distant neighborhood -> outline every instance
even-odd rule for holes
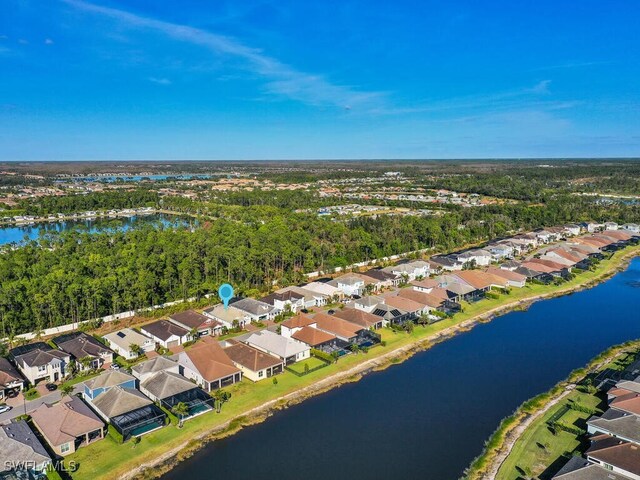
[[[220,410],[227,399],[224,388],[242,382],[277,382],[278,376],[286,372],[300,377],[347,356],[374,348],[382,343],[381,328],[410,332],[416,324],[433,324],[464,310],[465,306],[531,284],[558,284],[591,267],[611,253],[640,241],[640,225],[607,223],[574,224],[544,229],[492,241],[480,247],[422,259],[406,259],[394,265],[363,269],[282,288],[260,298],[233,298],[227,307],[221,304],[172,314],[160,319],[94,336],[80,329],[10,348],[7,358],[0,358],[0,452],[4,472],[1,478],[41,478],[54,461],[109,436],[120,443],[141,437],[150,432]],[[640,439],[624,432],[638,431],[640,383],[623,381],[610,391],[611,409],[600,418],[590,419],[589,432],[600,434],[586,460],[576,459],[571,466],[612,470],[632,478],[640,478],[639,470],[629,470],[628,463],[615,464],[619,454],[640,466],[637,451]],[[6,468],[4,461],[19,458],[27,468]],[[570,472],[555,477],[565,479],[586,478]],[[25,477],[17,476],[16,470],[26,471]]]

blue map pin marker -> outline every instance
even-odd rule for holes
[[[234,290],[231,284],[225,283],[220,286],[218,292],[219,297],[223,301],[225,309],[229,308],[228,307],[229,300],[234,297]]]

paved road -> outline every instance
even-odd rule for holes
[[[61,399],[61,394],[59,390],[55,391],[31,401],[26,401],[26,413],[28,414],[45,403],[55,403]],[[0,415],[0,424],[4,424],[9,423],[9,421],[25,413],[25,403],[19,401],[11,410]],[[83,383],[75,385],[73,393],[74,395],[83,391]]]

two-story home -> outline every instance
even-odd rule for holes
[[[191,334],[189,330],[167,320],[159,320],[139,327],[141,332],[155,341],[157,345],[167,348],[178,346],[192,339]]]
[[[66,334],[54,337],[53,342],[57,345],[59,349],[69,354],[75,360],[77,368],[80,370],[97,369],[102,367],[106,363],[113,363],[114,352],[101,343],[93,337],[83,332],[73,332]]]
[[[31,384],[35,385],[38,381],[43,380],[50,382],[57,382],[61,380],[65,377],[67,373],[66,369],[72,357],[67,353],[54,349],[44,342],[37,342],[35,343],[22,346],[10,350],[10,357],[21,373]]]
[[[10,392],[21,391],[24,387],[24,379],[11,363],[5,357],[0,357],[0,401],[3,401]]]

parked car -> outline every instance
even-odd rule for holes
[[[52,383],[47,383],[45,386],[48,391],[52,392],[56,390],[57,390],[58,386]]]
[[[116,363],[112,363],[110,366],[110,369],[116,371],[121,369],[120,365]]]
[[[12,408],[11,406],[5,405],[0,405],[0,414],[10,411]]]

